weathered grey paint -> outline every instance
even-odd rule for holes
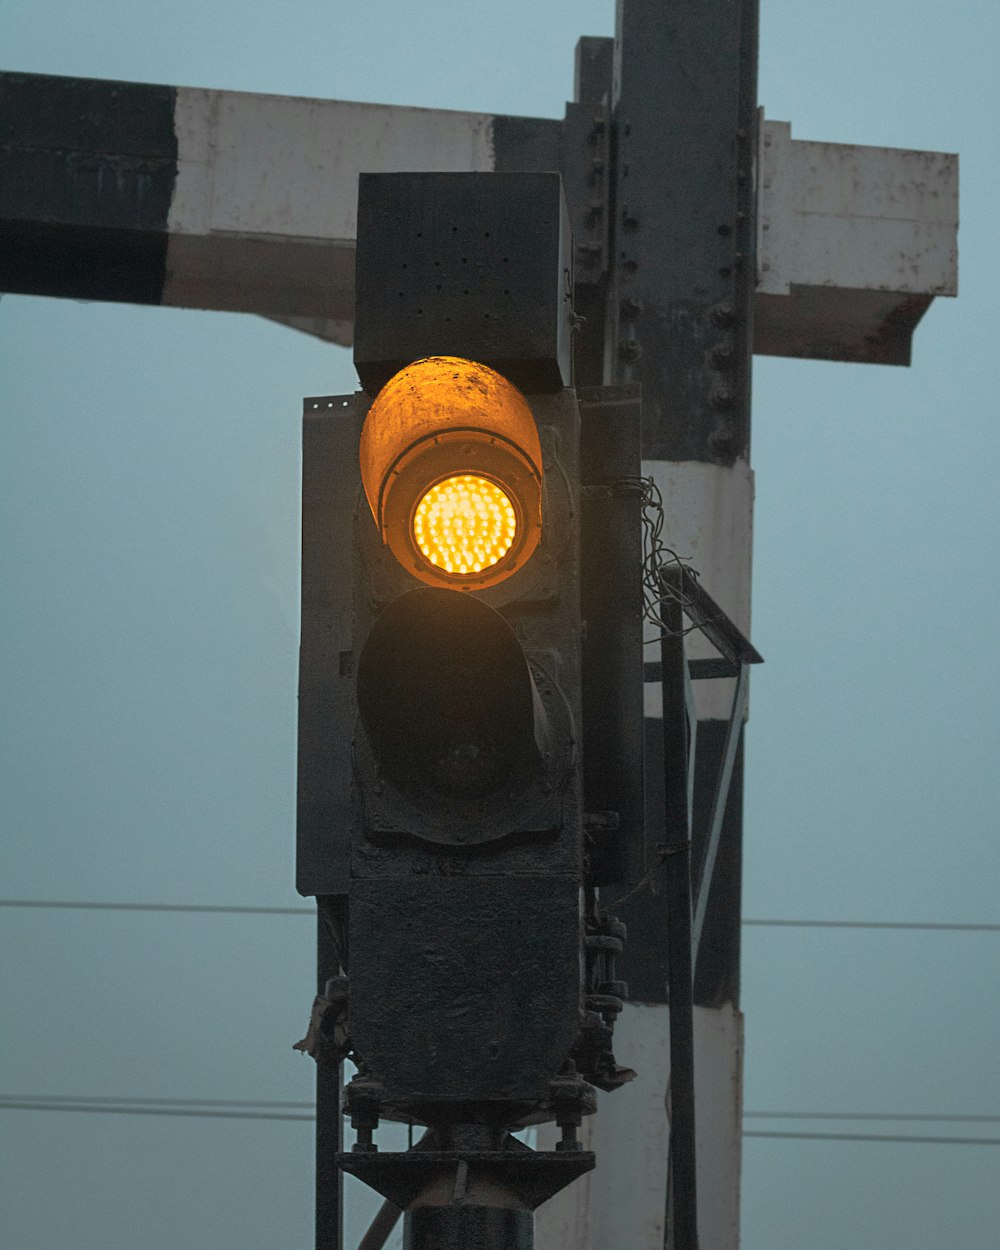
[[[913,330],[934,296],[957,294],[958,157],[950,154],[792,140],[789,123],[769,121],[762,126],[758,177],[757,320],[754,347],[758,353],[908,365]]]
[[[558,168],[560,121],[13,73],[0,74],[2,109],[0,282],[8,292],[255,312],[336,343],[351,344],[357,177],[360,172],[516,169],[519,151],[527,169]],[[793,141],[788,123],[767,121],[762,128],[758,181],[759,225],[754,351],[772,354],[907,364],[912,330],[932,299],[957,290],[957,158],[944,154]]]

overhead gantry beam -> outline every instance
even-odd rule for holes
[[[754,348],[756,353],[847,361],[909,365],[913,329],[935,296],[957,295],[958,157],[950,154],[792,140],[789,122],[764,122],[758,161],[757,276]]]
[[[559,121],[26,74],[0,73],[0,290],[15,293],[258,313],[346,346],[352,341],[357,181],[359,172],[565,169],[568,148],[579,143],[579,126]],[[762,353],[908,364],[912,331],[934,296],[956,294],[957,158],[950,155],[792,141],[788,123],[766,122],[758,164],[759,240],[754,350]]]
[[[415,169],[435,171],[491,170],[497,167],[496,119],[484,115],[9,73],[0,77],[0,162],[0,218],[3,234],[0,286],[11,292],[256,313],[301,321],[302,328],[349,345],[353,324],[357,181],[360,171]]]

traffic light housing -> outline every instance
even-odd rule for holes
[[[382,1114],[421,1118],[431,1090],[438,1114],[485,1115],[512,1123],[545,1103],[549,1084],[574,1045],[579,1027],[579,893],[583,867],[580,720],[578,409],[571,391],[525,398],[545,462],[545,526],[531,555],[495,584],[464,589],[427,585],[410,558],[398,560],[355,478],[355,505],[346,537],[353,550],[350,584],[341,588],[353,601],[351,646],[337,646],[337,670],[351,690],[350,747],[337,730],[327,766],[339,772],[351,836],[335,851],[328,840],[323,871],[341,859],[337,880],[301,882],[348,895],[352,1043],[382,1087]],[[306,426],[336,437],[326,448],[328,474],[356,458],[378,401],[360,394]],[[520,967],[527,1000],[512,999],[512,961]]]
[[[499,1134],[528,1123],[555,1118],[568,1134],[594,1101],[586,1077],[610,1088],[621,1078],[609,1050],[615,995],[590,968],[610,969],[620,936],[602,937],[593,885],[635,872],[609,845],[641,845],[641,749],[619,743],[618,754],[629,757],[631,799],[619,804],[621,781],[593,786],[583,762],[585,703],[607,712],[614,703],[615,630],[593,629],[604,651],[586,656],[582,604],[618,594],[625,632],[641,648],[638,507],[624,477],[638,471],[638,406],[634,393],[594,396],[583,407],[568,386],[572,313],[568,230],[558,175],[383,175],[361,177],[355,359],[365,389],[357,395],[306,400],[304,443],[302,648],[300,674],[298,889],[316,896],[334,931],[350,985],[348,1034],[360,1074],[347,1089],[362,1156],[379,1116],[428,1124],[441,1142],[459,1125]],[[532,1190],[531,1206],[591,1165],[593,1158],[570,1150]],[[605,563],[582,584],[581,534],[587,526],[604,532]],[[402,1193],[385,1157],[374,1171],[360,1158],[340,1163],[389,1195]],[[602,450],[612,408],[631,433],[615,459]],[[641,733],[641,661],[629,701]],[[615,567],[624,535],[636,577]],[[585,816],[587,786],[599,794],[600,810]],[[633,528],[610,524],[624,500]],[[581,415],[592,436],[581,460]]]

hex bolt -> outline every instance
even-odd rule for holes
[[[730,388],[723,387],[713,392],[710,398],[710,402],[712,407],[717,410],[722,411],[730,409],[734,405],[735,397],[734,393]]]
[[[630,295],[622,299],[620,305],[620,314],[623,319],[632,319],[638,317],[644,311],[644,305],[641,299]]]
[[[723,302],[715,306],[711,313],[711,319],[715,325],[724,328],[734,325],[735,320],[735,311],[733,305],[728,302]]]
[[[560,1141],[556,1145],[556,1151],[578,1151],[582,1148],[577,1136],[577,1124],[568,1122],[562,1122],[560,1126],[562,1131],[562,1136]]]
[[[737,442],[737,435],[733,425],[728,422],[717,427],[709,436],[709,443],[713,450],[722,455],[730,455],[736,450]]]

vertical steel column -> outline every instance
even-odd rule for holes
[[[644,469],[659,483],[671,520],[664,539],[698,567],[707,589],[742,629],[748,629],[751,484],[749,465],[752,302],[755,283],[754,179],[758,0],[618,0],[611,135],[614,176],[607,358],[611,380],[642,385]],[[621,910],[630,934],[624,969],[633,999],[647,1005],[665,1002],[664,981],[669,981],[671,1100],[682,1116],[686,1094],[677,1100],[678,1083],[693,1092],[693,1051],[675,1049],[692,1037],[688,1023],[675,1018],[690,1013],[689,984],[695,1004],[734,1012],[739,999],[742,756],[738,754],[717,845],[716,887],[702,912],[701,956],[695,969],[677,967],[674,926],[691,925],[690,894],[676,880],[666,909],[663,898],[635,895]],[[705,858],[704,836],[729,729],[724,682],[701,694],[695,761],[693,812],[695,873]],[[702,1234],[723,1246],[734,1245],[740,1150],[737,1137],[704,1142]],[[678,1248],[696,1244],[693,1118],[671,1124],[671,1207],[666,1230]],[[651,839],[680,844],[686,835],[670,809],[669,794],[651,792],[646,824]],[[699,1089],[727,1090],[739,1079],[739,1047],[699,1077]],[[647,719],[648,774],[673,733],[665,704],[662,719]]]
[[[615,69],[616,211],[613,227],[615,381],[640,382],[643,388],[645,456],[650,459],[732,465],[749,446],[750,319],[753,275],[752,187],[756,104],[757,0],[619,0]]]
[[[643,455],[646,471],[665,476],[665,464],[710,511],[747,485],[748,475],[752,295],[754,284],[753,157],[755,152],[757,0],[619,0],[615,64],[613,277],[608,350],[614,381],[641,383],[643,410]],[[738,1001],[740,827],[739,768],[719,851],[734,893],[726,906],[709,909],[703,973],[696,984],[696,1002]],[[626,975],[640,1001],[662,1001],[665,921],[652,900],[637,898],[627,908],[632,962]],[[706,722],[700,735],[695,792],[711,794],[726,733],[723,717]],[[707,552],[702,545],[699,557],[712,560],[734,584],[748,584],[749,572],[736,552]],[[739,604],[727,601],[729,587],[709,583],[708,588],[737,619]],[[651,829],[661,822],[652,811]]]

